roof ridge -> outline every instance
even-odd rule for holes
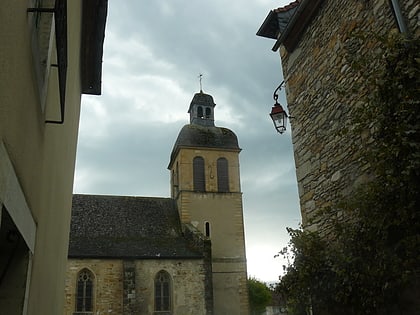
[[[99,197],[104,198],[108,197],[113,198],[127,198],[146,199],[154,199],[167,200],[171,200],[174,199],[170,197],[148,196],[128,195],[123,195],[103,194],[90,194],[80,193],[76,193],[72,195],[74,196],[93,197]]]
[[[286,12],[294,8],[300,4],[301,0],[295,0],[295,1],[290,3],[287,5],[278,8],[273,10],[273,11],[277,13],[282,12]]]

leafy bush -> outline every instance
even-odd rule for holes
[[[252,278],[248,278],[248,288],[250,308],[252,315],[258,315],[263,313],[268,305],[272,302],[272,291],[268,288],[266,284],[260,281],[255,278],[251,277]]]

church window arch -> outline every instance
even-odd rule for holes
[[[197,117],[199,118],[203,118],[204,114],[203,116],[203,108],[200,106],[198,106],[197,109]]]
[[[84,268],[79,272],[77,276],[76,293],[76,312],[83,312],[88,315],[89,314],[93,314],[93,298],[94,290],[93,292],[94,286],[94,276],[92,272],[86,268]]]
[[[217,160],[217,177],[218,191],[221,192],[229,192],[229,186],[228,165],[228,161],[226,158],[222,157]]]
[[[207,107],[206,108],[205,112],[206,116],[207,119],[211,117],[211,108]]]
[[[163,270],[161,270],[156,274],[154,282],[155,288],[155,315],[160,313],[164,314],[171,311],[171,279],[169,273]]]
[[[193,160],[193,187],[194,191],[199,191],[204,192],[205,190],[205,167],[204,158],[200,156],[196,156]]]

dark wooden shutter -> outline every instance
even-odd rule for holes
[[[195,157],[193,161],[193,175],[194,191],[199,191],[204,192],[205,190],[205,172],[204,159],[201,157]]]
[[[219,158],[217,161],[217,173],[218,191],[221,192],[229,192],[229,185],[228,166],[228,162],[226,158]]]

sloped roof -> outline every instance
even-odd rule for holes
[[[136,258],[140,259],[187,258],[200,258],[204,255],[190,246],[182,234],[181,225],[174,200],[170,198],[138,197],[124,196],[92,195],[83,195],[75,194],[73,199],[69,249],[68,257],[89,258]]]
[[[289,52],[294,50],[306,28],[312,20],[323,2],[323,0],[301,0],[297,10],[290,20],[285,30],[277,40],[275,44],[272,49],[274,52],[278,49],[281,44],[283,44]]]
[[[279,34],[283,33],[287,26],[291,18],[295,13],[297,8],[300,3],[300,0],[297,0],[285,6],[271,10],[257,32],[256,35],[273,39],[278,39]]]
[[[296,0],[288,5],[271,11],[264,21],[257,33],[258,36],[261,36],[276,39],[276,42],[272,49],[273,51],[277,51],[282,43],[289,52],[294,50],[306,28],[316,14],[318,10],[323,2],[323,0]]]

